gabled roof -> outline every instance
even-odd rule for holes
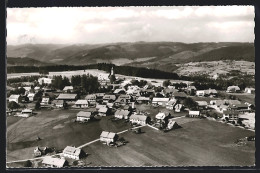
[[[230,104],[228,105],[240,104],[242,103],[238,100],[226,100],[226,103]]]
[[[54,100],[53,99],[52,104],[63,104],[64,102],[64,100]]]
[[[151,99],[148,97],[139,97],[135,100],[140,101],[149,101]]]
[[[192,115],[190,114],[195,115],[200,115],[200,111],[189,111],[189,115]]]
[[[138,114],[134,114],[130,116],[130,119],[133,119],[142,121],[146,121],[147,117],[148,116]]]
[[[114,102],[119,103],[126,103],[127,101],[127,99],[125,98],[119,98]]]
[[[80,111],[79,113],[78,111],[77,117],[81,117],[90,118],[92,116],[91,112]]]
[[[244,104],[234,104],[230,105],[230,108],[248,108],[248,105]]]
[[[239,90],[241,89],[237,86],[230,86],[226,89],[229,90]]]
[[[97,104],[96,105],[96,109],[105,108],[107,107],[107,105]]]
[[[97,111],[101,113],[106,113],[108,109],[106,107],[102,107]]]
[[[209,104],[205,101],[196,101],[198,104],[198,106],[207,106]]]
[[[110,100],[116,100],[116,96],[114,95],[105,95],[104,94],[103,99]]]
[[[72,90],[73,90],[73,86],[65,86],[63,90],[63,91]]]
[[[230,110],[226,110],[222,112],[224,113],[222,114],[229,114],[234,115],[238,115],[240,113],[238,111]]]
[[[107,138],[112,139],[116,136],[116,133],[111,132],[110,131],[107,137]]]
[[[101,135],[99,136],[102,137],[107,138],[107,137],[109,133],[110,132],[105,131],[102,131]]]
[[[153,102],[168,102],[169,100],[169,98],[160,98],[154,97],[152,101]]]
[[[63,151],[64,155],[65,153],[68,154],[79,156],[81,152],[81,149],[69,146],[67,146]]]
[[[183,92],[174,92],[173,95],[175,97],[187,97],[187,95]]]
[[[96,95],[95,93],[96,97],[102,97],[106,94],[104,93],[96,93]]]
[[[117,98],[120,99],[131,99],[131,96],[130,95],[122,94]]]
[[[11,99],[17,99],[21,96],[19,95],[12,95],[8,98]]]
[[[86,100],[90,99],[93,100],[91,99],[96,99],[96,95],[94,94],[90,94],[85,97]]]
[[[77,94],[60,94],[57,99],[65,99],[63,100],[70,99],[76,99]]]
[[[154,117],[157,119],[163,119],[169,116],[171,114],[169,112],[165,113],[167,112],[160,112]]]
[[[117,110],[115,113],[115,115],[121,115],[125,116],[129,115],[130,112],[127,110]]]
[[[77,104],[88,104],[88,101],[86,100],[78,100],[74,103]]]
[[[54,158],[50,156],[45,156],[43,159],[42,163],[44,164],[51,165],[55,165],[57,167],[63,167],[66,161],[64,158]]]

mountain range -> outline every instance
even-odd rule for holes
[[[12,45],[7,45],[7,66],[20,65],[36,66],[55,65],[55,64],[62,65],[64,64],[69,65],[83,65],[99,63],[112,63],[118,65],[125,65],[139,67],[144,67],[162,70],[172,72],[178,68],[176,64],[192,62],[207,61],[230,60],[236,60],[255,61],[255,54],[254,43],[221,42],[217,43],[210,42],[208,43],[192,43],[170,42],[141,42],[127,43],[119,43],[97,44],[93,45],[87,44],[75,44],[71,45],[61,44],[34,44]]]

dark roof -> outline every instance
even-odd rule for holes
[[[175,92],[173,93],[174,97],[187,97],[187,95],[183,92]]]

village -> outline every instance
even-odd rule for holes
[[[112,148],[122,149],[134,142],[127,138],[127,135],[136,138],[141,138],[149,133],[154,133],[154,136],[166,136],[182,130],[190,130],[184,124],[197,121],[214,121],[228,126],[224,128],[236,128],[247,132],[245,137],[244,144],[254,141],[254,131],[255,107],[254,102],[255,88],[247,87],[243,91],[237,85],[229,86],[225,91],[221,91],[211,88],[204,90],[198,90],[192,84],[192,82],[173,82],[166,80],[162,82],[138,80],[138,78],[125,78],[115,73],[112,66],[110,74],[91,73],[88,77],[97,79],[104,92],[96,92],[90,89],[86,94],[82,94],[76,87],[72,85],[73,75],[63,77],[69,77],[65,87],[54,87],[55,79],[55,74],[51,77],[45,76],[37,76],[38,79],[32,82],[22,82],[11,86],[7,86],[7,125],[9,121],[12,128],[9,133],[7,128],[7,142],[16,141],[17,144],[21,138],[14,135],[20,133],[11,131],[19,127],[13,127],[16,122],[25,123],[25,119],[31,119],[30,123],[35,123],[34,118],[46,116],[46,121],[51,116],[59,115],[56,119],[52,118],[50,122],[54,122],[54,126],[51,131],[45,127],[49,137],[57,131],[66,128],[66,122],[74,130],[74,125],[82,131],[85,128],[92,128],[94,132],[90,134],[89,140],[95,142],[100,142],[102,148],[108,150],[113,150]],[[87,134],[76,136],[81,140],[70,138],[71,144],[67,145],[68,141],[62,144],[60,142],[48,143],[54,146],[47,146],[48,142],[44,142],[45,136],[40,133],[36,126],[35,131],[26,129],[31,139],[30,145],[30,155],[25,155],[9,160],[7,151],[7,166],[21,162],[21,167],[55,167],[78,166],[92,166],[87,157],[96,157],[89,154],[85,148],[88,144],[81,143]],[[14,146],[13,149],[9,148],[10,152],[20,149]],[[93,128],[97,128],[97,124],[101,124],[98,130]],[[64,125],[58,123],[62,120]],[[44,125],[44,123],[38,126],[39,128]],[[62,132],[58,135],[62,138]],[[85,143],[90,142],[86,139]],[[64,149],[60,147],[64,145]]]

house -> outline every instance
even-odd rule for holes
[[[51,84],[52,83],[52,79],[44,77],[43,78],[39,78],[38,81],[40,85],[47,84]]]
[[[118,105],[116,106],[121,105],[125,105],[130,102],[131,98],[131,96],[129,95],[120,95],[115,102],[115,105]]]
[[[184,99],[188,96],[183,92],[175,92],[171,95],[173,95],[175,99]]]
[[[114,95],[109,95],[107,94],[103,96],[103,103],[108,103],[109,102],[110,103],[115,101],[116,100],[116,96]]]
[[[81,149],[70,146],[67,146],[63,151],[63,156],[66,157],[77,160],[79,160],[81,156],[82,152],[82,151]]]
[[[77,94],[60,94],[57,98],[57,100],[72,101],[76,101],[77,97]]]
[[[64,100],[53,100],[52,103],[53,106],[57,108],[63,108],[64,106]]]
[[[155,117],[157,121],[165,120],[171,116],[172,115],[168,112],[159,112]]]
[[[97,96],[94,94],[90,94],[86,96],[85,99],[86,100],[88,101],[90,105],[95,105],[96,104],[96,100]]]
[[[206,109],[208,105],[209,104],[205,101],[196,101],[198,105],[199,108]]]
[[[231,105],[241,104],[242,103],[238,100],[225,100],[226,102],[226,104]]]
[[[195,95],[197,90],[195,86],[188,86],[186,90],[189,95]]]
[[[105,105],[101,104],[97,104],[96,107],[96,109],[105,108],[108,106],[104,104]]]
[[[28,100],[32,102],[33,100],[34,102],[35,93],[30,93],[26,96],[30,99]]]
[[[239,90],[241,89],[237,86],[230,86],[228,87],[226,92],[229,93],[233,93],[241,91]]]
[[[175,107],[175,112],[181,112],[182,108],[183,110],[183,105],[181,104],[176,104]]]
[[[232,104],[234,105],[229,105],[229,108],[227,109],[234,110],[241,112],[246,112],[250,111],[250,109],[249,105],[245,104]]]
[[[168,123],[166,128],[170,130],[171,129],[175,129],[179,128],[179,126],[175,120],[174,122],[174,118],[170,118],[172,119],[168,119]]]
[[[168,101],[169,103],[169,98],[162,98],[154,97],[152,101],[152,105],[155,106],[159,105],[164,106],[165,106]]]
[[[37,157],[44,155],[47,153],[47,147],[39,147],[37,146],[34,150],[34,156]]]
[[[148,117],[146,115],[142,114],[132,114],[129,118],[130,121],[133,125],[135,123],[141,125],[145,125],[148,121]]]
[[[211,88],[207,90],[200,90],[196,91],[196,96],[202,97],[207,96],[216,96],[217,95],[217,91],[215,89],[211,89]]]
[[[225,100],[211,100],[210,103],[210,105],[215,105],[219,107],[221,105],[227,104]]]
[[[234,110],[225,110],[227,111],[223,111],[223,115],[222,119],[224,119],[228,121],[237,121],[239,117],[239,112]]]
[[[45,107],[49,106],[50,101],[50,97],[48,96],[43,96],[42,99],[41,104],[40,102],[41,107]]]
[[[141,104],[145,104],[149,103],[150,99],[149,97],[138,97],[136,100],[137,103]]]
[[[104,98],[105,93],[97,93],[95,94],[96,98],[96,102],[101,103],[103,100],[103,96]]]
[[[126,93],[125,89],[121,88],[114,90],[114,92],[112,93],[117,94],[125,94]]]
[[[72,107],[75,108],[88,108],[88,101],[86,100],[78,100],[74,103],[76,104]]]
[[[200,117],[200,111],[189,111],[188,117]]]
[[[173,110],[175,105],[177,101],[176,99],[171,99],[170,101],[166,103],[166,109],[168,109]]]
[[[117,134],[112,132],[102,131],[101,135],[100,136],[100,141],[103,142],[107,143],[108,144],[111,142],[115,142],[117,140],[118,136]]]
[[[155,92],[153,89],[144,89],[140,91],[140,94],[143,96],[149,97],[150,96],[156,93]]]
[[[255,88],[245,88],[245,93],[254,94],[255,94]]]
[[[27,118],[33,115],[33,111],[30,109],[25,109],[23,110],[22,110],[20,114],[16,114],[16,116]]]
[[[107,116],[108,108],[106,107],[102,107],[98,109],[98,115],[101,116]]]
[[[115,118],[122,119],[128,119],[128,117],[130,113],[130,111],[126,110],[117,110],[115,113]]]
[[[73,86],[65,86],[63,90],[63,92],[69,92],[67,91],[72,92],[73,90]]]
[[[22,101],[22,97],[19,95],[11,95],[9,98],[9,102],[15,101],[13,102],[20,103]]]
[[[114,103],[106,103],[106,106],[110,109],[112,109],[114,105]]]
[[[93,114],[91,112],[87,112],[82,111],[78,112],[76,116],[77,116],[76,121],[83,122],[87,122],[91,119],[93,118]]]
[[[48,167],[55,167],[60,168],[66,166],[68,164],[66,160],[63,158],[54,158],[50,156],[47,156],[43,158],[42,164]]]

